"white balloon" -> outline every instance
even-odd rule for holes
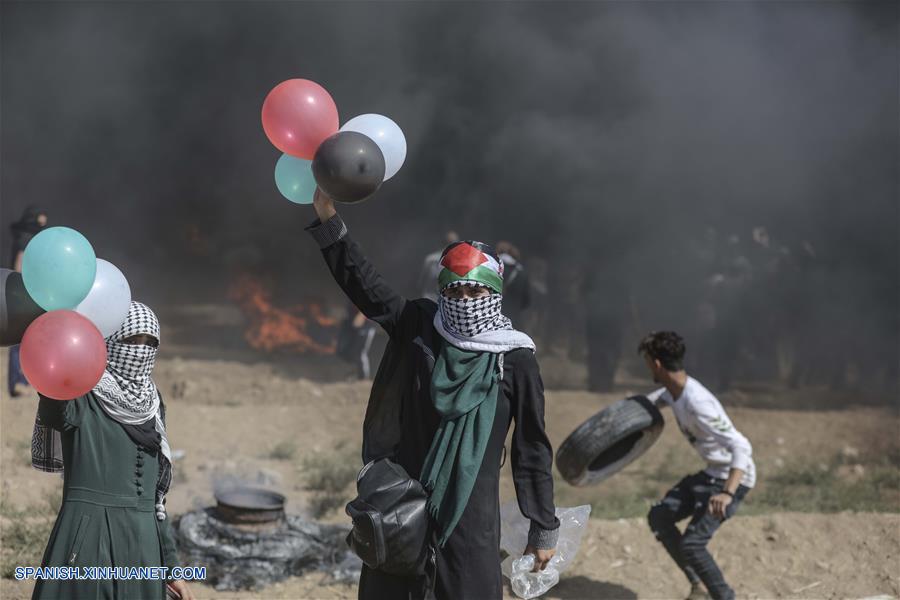
[[[352,118],[339,131],[353,131],[361,133],[372,139],[379,147],[384,155],[385,165],[385,182],[398,172],[405,160],[407,149],[405,137],[399,126],[392,120],[386,116],[375,114],[365,114]]]
[[[131,302],[131,294],[130,287],[126,279],[119,269],[107,261],[98,258],[95,279],[92,287],[86,298],[74,310],[93,322],[105,339],[116,332],[124,322],[128,314]]]

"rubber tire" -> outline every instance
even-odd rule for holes
[[[580,487],[596,484],[614,475],[647,451],[659,437],[664,427],[664,419],[657,407],[644,396],[634,396],[615,403],[594,415],[573,431],[559,447],[556,454],[556,466],[563,478],[571,485]]]

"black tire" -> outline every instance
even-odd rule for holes
[[[585,486],[599,483],[621,470],[648,450],[661,434],[664,426],[664,420],[659,410],[645,396],[634,396],[615,403],[594,415],[576,429],[559,447],[556,454],[557,469],[566,481],[573,486]]]

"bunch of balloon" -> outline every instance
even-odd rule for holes
[[[300,204],[311,204],[317,186],[335,201],[347,203],[361,202],[376,192],[382,183],[397,173],[406,158],[406,141],[402,131],[396,123],[384,115],[364,114],[352,119],[339,129],[338,111],[330,93],[314,82],[303,79],[291,79],[281,83],[271,90],[263,103],[262,114],[263,128],[269,140],[284,153],[278,160],[275,170],[276,187],[288,200]]]
[[[81,233],[66,227],[51,227],[37,234],[29,243],[24,252],[21,274],[4,269],[0,274],[0,346],[19,344],[21,365],[27,381],[42,395],[59,400],[73,399],[90,391],[100,380],[107,362],[105,339],[121,326],[127,316],[131,301],[130,287],[122,272],[109,262],[97,258],[89,241]]]

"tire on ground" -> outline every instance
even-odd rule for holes
[[[615,403],[594,415],[575,430],[559,447],[556,454],[557,469],[566,481],[573,486],[586,486],[601,482],[619,471],[646,452],[661,434],[664,424],[664,420],[659,410],[644,396],[633,396]]]

